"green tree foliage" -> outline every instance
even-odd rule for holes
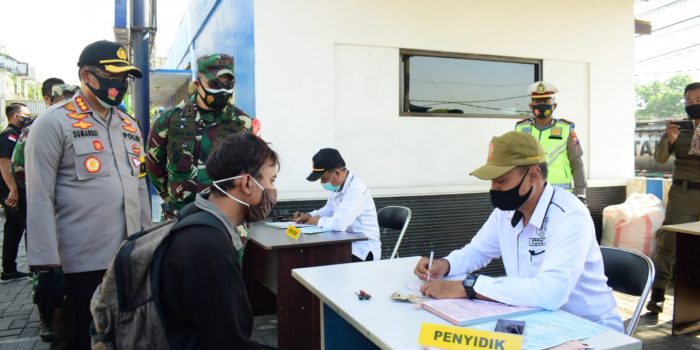
[[[42,83],[33,81],[28,84],[27,98],[34,100],[42,100],[42,97],[41,84]]]
[[[635,87],[636,101],[636,110],[635,115],[637,120],[680,118],[685,116],[683,100],[683,93],[685,86],[691,83],[692,79],[687,75],[677,75],[665,81],[655,81]]]

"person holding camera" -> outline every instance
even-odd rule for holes
[[[668,196],[668,201],[663,225],[678,224],[698,221],[700,216],[700,135],[697,127],[700,123],[700,82],[695,82],[686,86],[684,94],[685,110],[689,118],[679,121],[669,121],[654,154],[656,161],[662,164],[667,162],[671,155],[675,155],[671,186]],[[659,230],[657,234],[657,243],[654,263],[656,270],[651,298],[646,307],[651,313],[661,313],[663,309],[665,291],[672,277],[675,257],[675,233]]]

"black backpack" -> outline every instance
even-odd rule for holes
[[[212,227],[229,235],[225,225],[211,213],[195,209],[194,205],[182,209],[183,216],[178,220],[170,220],[159,224],[130,236],[123,241],[110,267],[93,295],[90,307],[93,318],[93,322],[90,331],[93,349],[168,349],[169,345],[160,308],[160,278],[162,270],[162,264],[172,232],[188,226],[202,225]]]

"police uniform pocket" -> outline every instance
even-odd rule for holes
[[[134,176],[145,177],[146,173],[144,152],[141,143],[133,140],[125,139],[124,141],[129,162],[132,168],[132,173]]]
[[[73,146],[75,153],[75,163],[77,180],[87,180],[98,177],[110,175],[110,164],[107,160],[105,154],[105,147],[101,140],[93,138],[79,138],[73,140]]]

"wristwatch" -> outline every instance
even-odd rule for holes
[[[469,299],[476,299],[476,291],[474,290],[474,286],[476,282],[479,275],[477,274],[469,274],[463,281],[463,286],[467,295],[468,300]]]

